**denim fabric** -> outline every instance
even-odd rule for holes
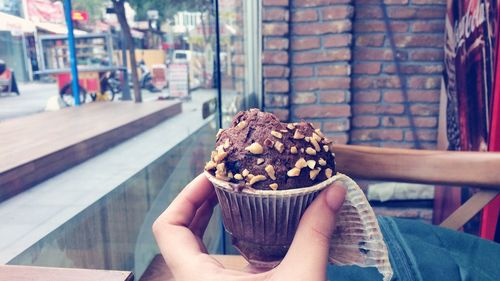
[[[456,280],[471,281],[500,281],[500,244],[478,238],[474,236],[411,220],[397,219],[385,217],[379,217],[379,223],[389,250],[389,256],[394,272],[393,280],[410,281],[452,281]],[[328,266],[328,281],[367,280],[382,280],[382,276],[373,268],[362,268],[355,266]]]

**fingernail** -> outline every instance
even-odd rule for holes
[[[331,210],[335,212],[339,210],[342,206],[345,199],[346,190],[344,186],[339,183],[335,183],[327,189],[326,194],[326,201]]]

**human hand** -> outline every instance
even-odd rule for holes
[[[301,219],[296,233],[287,255],[277,267],[265,272],[257,272],[255,268],[250,267],[243,271],[226,269],[222,264],[208,254],[202,240],[203,235],[212,214],[214,207],[217,203],[217,199],[213,186],[203,174],[188,184],[164,212],[153,224],[153,232],[161,252],[176,281],[204,281],[209,280],[226,281],[239,280],[243,281],[292,280],[324,281],[326,277],[326,270],[328,259],[329,243],[335,224],[335,217],[345,199],[345,188],[339,183],[335,183],[321,192],[308,208]]]

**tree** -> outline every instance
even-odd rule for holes
[[[209,11],[211,8],[213,0],[182,0],[184,1],[174,0],[129,0],[131,6],[136,10],[138,19],[143,20],[147,20],[147,10],[158,10],[161,21],[174,16],[173,15],[179,11],[185,10],[202,12]]]
[[[137,64],[135,54],[135,48],[132,36],[130,27],[127,21],[124,4],[125,4],[125,0],[112,0],[113,5],[118,21],[120,25],[125,38],[126,43],[129,53],[131,69],[133,86],[134,96],[135,102],[138,103],[142,102],[141,90],[140,89],[137,70]]]

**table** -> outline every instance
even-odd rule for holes
[[[86,269],[64,268],[28,266],[7,265],[0,265],[0,275],[2,280],[31,281],[84,281],[95,280],[118,281],[133,281],[134,279],[133,273],[128,271],[118,271],[104,270]]]

